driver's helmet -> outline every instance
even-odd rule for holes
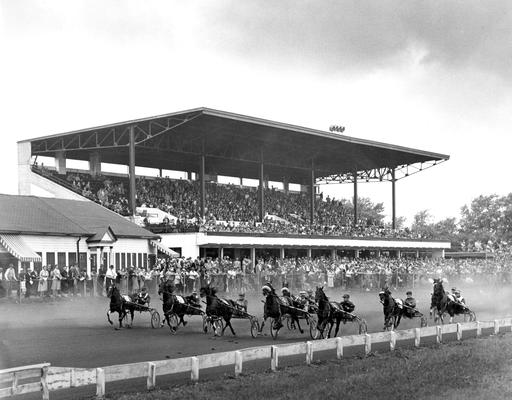
[[[144,286],[143,288],[142,286],[141,293],[146,293],[147,292],[147,288]]]
[[[283,287],[281,290],[281,291],[283,295],[286,294],[290,294],[290,290],[286,287]]]
[[[306,297],[306,293],[307,295],[306,291],[300,291],[299,294],[300,297],[302,298]]]
[[[262,287],[262,291],[264,295],[271,293],[271,288],[269,286],[265,285]]]

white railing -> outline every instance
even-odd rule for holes
[[[8,387],[0,388],[0,398],[41,391],[43,400],[49,399],[49,392],[89,385],[96,385],[96,395],[100,398],[105,397],[105,384],[108,382],[147,377],[147,390],[155,389],[156,376],[190,372],[192,381],[198,381],[200,369],[234,365],[234,370],[236,377],[243,372],[243,363],[258,360],[270,359],[270,367],[273,372],[278,368],[280,357],[304,354],[307,366],[313,362],[315,352],[332,350],[338,359],[342,358],[345,347],[363,346],[366,355],[372,351],[372,346],[376,344],[388,343],[391,351],[395,350],[398,341],[413,340],[415,347],[420,347],[422,337],[435,337],[438,344],[442,343],[444,334],[456,334],[456,339],[461,341],[463,331],[476,331],[476,337],[482,336],[482,329],[493,329],[493,334],[498,334],[500,329],[512,328],[512,318],[505,318],[492,321],[479,322],[479,321],[427,327],[396,331],[378,332],[368,334],[352,335],[314,341],[255,347],[226,352],[200,355],[175,359],[108,366],[100,368],[71,368],[53,367],[48,364],[43,364],[0,370],[0,386],[10,383]],[[38,378],[37,382],[20,384],[20,380]]]

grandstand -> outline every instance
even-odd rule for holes
[[[157,207],[177,217],[180,226],[148,226],[152,231],[161,235],[163,244],[191,257],[209,254],[239,256],[249,251],[253,260],[257,251],[266,251],[281,257],[298,253],[310,256],[318,251],[334,256],[343,250],[357,256],[360,251],[386,252],[398,255],[405,251],[441,257],[449,243],[426,238],[416,238],[396,230],[395,186],[397,181],[448,160],[446,155],[377,142],[206,108],[198,108],[185,111],[26,140],[18,142],[19,194],[30,195],[34,185],[55,197],[85,201],[92,200],[122,215],[135,217],[136,206]],[[371,221],[361,221],[358,214],[357,189],[359,181],[391,182],[392,222],[390,229],[372,225]],[[320,185],[327,182],[352,184],[354,189],[353,206],[349,208],[341,201],[323,198],[319,190]],[[128,175],[102,173],[101,163],[128,165]],[[68,170],[66,163],[67,159],[89,161],[89,171]],[[158,169],[160,177],[135,177],[135,166]],[[161,177],[164,170],[187,172],[188,180],[172,180]],[[38,166],[36,159],[41,156],[55,158],[55,168]],[[217,176],[238,177],[241,185],[220,185]],[[258,179],[258,188],[243,187],[243,178]],[[282,190],[269,189],[268,181],[282,182]],[[292,183],[301,188],[295,192],[289,189]]]

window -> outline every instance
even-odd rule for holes
[[[59,267],[63,267],[66,266],[66,253],[64,252],[61,252],[57,253],[57,264]]]
[[[147,269],[148,265],[148,256],[146,252],[145,254],[144,252],[143,257],[144,268]]]
[[[120,262],[120,253],[115,253],[115,263],[116,269],[119,269],[121,267]]]
[[[42,267],[42,262],[34,262],[34,270],[38,272],[39,273],[41,271]],[[42,253],[43,252],[37,252],[37,253],[41,258],[41,260],[43,260]]]
[[[132,253],[132,264],[135,268],[136,267],[138,266],[136,262],[137,257],[135,256],[137,256],[136,253]]]
[[[79,255],[79,268],[82,269],[86,269],[87,267],[87,253],[85,252],[80,252]]]
[[[55,264],[55,253],[46,252],[46,265],[48,266],[52,266],[52,268]]]
[[[121,253],[120,255],[121,259],[121,266],[122,268],[126,268],[126,266],[125,253]]]
[[[143,267],[142,257],[142,253],[138,253],[138,265],[139,267]]]
[[[74,251],[73,253],[69,252],[68,254],[69,264],[70,266],[75,265],[77,264],[76,255],[76,254]]]

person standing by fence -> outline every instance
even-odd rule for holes
[[[13,264],[10,264],[8,268],[5,273],[5,279],[7,282],[7,297],[10,298],[13,296],[12,292],[17,289],[16,284],[17,280]]]

